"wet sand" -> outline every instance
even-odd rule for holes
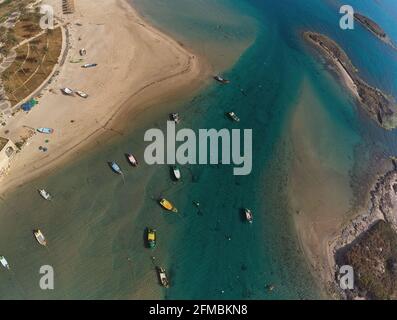
[[[290,137],[294,155],[290,171],[289,197],[291,209],[296,226],[300,242],[314,274],[318,279],[320,283],[325,284],[332,279],[329,260],[328,243],[338,232],[343,221],[348,218],[351,205],[352,192],[350,188],[347,159],[349,155],[344,154],[344,151],[339,149],[334,137],[331,133],[336,131],[328,117],[326,110],[321,106],[321,102],[306,81],[303,86],[302,95],[295,111],[291,119]],[[315,116],[307,117],[307,114],[311,114]]]

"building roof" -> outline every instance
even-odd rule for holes
[[[0,150],[2,150],[9,141],[10,140],[6,138],[0,137]]]

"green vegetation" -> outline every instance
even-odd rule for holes
[[[4,44],[4,46],[0,48],[0,53],[3,55],[8,55],[9,51],[16,45],[23,40],[28,39],[38,34],[41,30],[39,24],[40,18],[40,14],[38,10],[30,11],[26,10],[26,6],[33,1],[21,0],[16,0],[9,3],[3,3],[0,7],[0,23],[4,22],[9,18],[12,13],[17,12],[21,15],[17,21],[14,28],[9,29],[4,26],[0,26],[0,42]]]
[[[381,221],[373,226],[365,235],[343,253],[341,257],[341,262],[352,266],[355,273],[355,281],[360,293],[372,299],[395,299],[397,296],[397,234],[388,223]]]
[[[14,17],[13,23],[15,24],[13,28],[0,27],[0,41],[3,45],[0,49],[0,55],[8,56],[11,51],[15,49],[17,55],[15,61],[0,75],[6,94],[12,105],[14,105],[35,91],[45,80],[49,76],[55,65],[61,52],[62,40],[62,32],[60,28],[53,30],[48,30],[42,34],[43,30],[39,26],[40,17],[39,8],[32,10],[27,10],[27,5],[33,2],[32,0],[14,0],[5,2],[0,5],[0,23],[5,22],[13,13],[17,13]],[[27,40],[29,41],[24,44],[20,44]]]
[[[16,51],[17,55],[15,60],[12,64],[1,76],[6,94],[12,105],[14,105],[31,94],[47,79],[57,62],[61,52],[62,42],[62,32],[60,27],[50,30],[31,41],[17,48]]]

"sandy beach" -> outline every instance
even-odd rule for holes
[[[125,0],[103,0],[99,7],[95,2],[87,0],[76,0],[76,12],[71,15],[62,15],[61,1],[49,0],[44,2],[53,6],[57,16],[61,18],[70,36],[65,64],[58,66],[60,72],[45,89],[38,105],[28,113],[20,112],[14,116],[2,130],[2,135],[16,142],[20,140],[25,128],[51,127],[56,131],[51,135],[34,134],[13,160],[8,174],[2,178],[0,191],[4,193],[60,165],[83,150],[104,133],[111,131],[113,126],[117,124],[118,131],[132,114],[162,99],[172,99],[190,94],[205,84],[210,74],[210,68],[202,58],[195,55],[176,41],[146,23],[132,7]],[[79,58],[79,51],[83,47],[87,52],[83,63],[98,63],[97,68],[83,69],[80,64],[69,62]],[[63,95],[60,90],[63,86],[86,92],[90,98],[71,97]],[[48,148],[47,152],[39,151],[40,145]]]

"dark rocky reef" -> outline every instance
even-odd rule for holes
[[[349,299],[363,298],[368,299],[397,299],[397,161],[392,159],[394,168],[378,178],[371,191],[368,209],[361,213],[344,227],[339,236],[329,245],[334,257],[334,272],[337,277],[338,269],[343,265],[352,265],[355,276],[355,288],[351,291],[341,291],[336,281],[335,287],[340,296]]]
[[[363,15],[358,13],[354,13],[354,18],[360,23],[367,29],[378,37],[384,40],[388,37],[387,36],[384,30],[374,21],[367,17]]]
[[[354,66],[345,52],[337,43],[325,35],[308,31],[304,33],[304,38],[316,47],[320,52],[336,69],[338,73],[345,79],[347,75],[356,88],[350,88],[358,98],[359,105],[369,114],[371,118],[377,122],[382,127],[386,129],[393,129],[397,127],[397,106],[393,97],[387,95],[377,88],[371,86],[359,77],[357,70]]]

